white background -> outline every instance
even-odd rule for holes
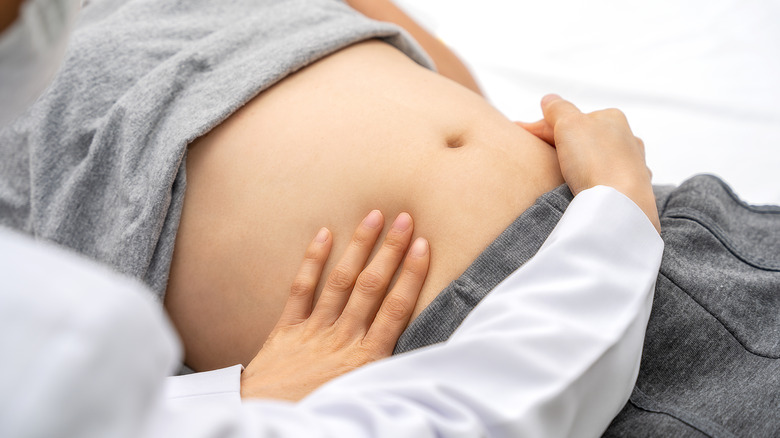
[[[465,1],[449,0],[396,0],[399,5],[452,48],[468,64],[491,101],[512,120],[534,121],[542,117],[537,103],[543,95],[553,91],[574,102],[585,112],[613,106],[625,111],[635,133],[646,142],[648,163],[654,173],[654,183],[679,183],[693,174],[706,172],[722,176],[747,202],[780,204],[780,0],[588,0],[546,0],[524,1],[496,0]]]

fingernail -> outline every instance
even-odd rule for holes
[[[428,249],[428,244],[427,240],[419,236],[414,242],[411,248],[410,252],[412,256],[418,257],[422,257],[427,253]]]
[[[555,100],[562,99],[559,95],[555,94],[546,94],[542,99],[542,105],[545,105]]]
[[[366,217],[363,222],[364,225],[371,228],[377,228],[381,225],[382,217],[381,213],[377,210],[372,210]]]
[[[329,233],[328,229],[324,227],[323,226],[318,232],[315,238],[315,241],[319,243],[323,243],[327,240]]]
[[[412,223],[412,220],[409,214],[404,212],[404,213],[399,214],[393,223],[391,228],[401,232],[408,230]]]

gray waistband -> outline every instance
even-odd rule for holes
[[[461,276],[446,287],[440,294],[404,332],[396,345],[395,353],[400,353],[444,341],[449,337],[478,302],[492,289],[535,254],[552,231],[573,197],[567,186],[563,185],[539,197],[536,202],[516,219],[470,266]]]

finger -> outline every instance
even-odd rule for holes
[[[554,128],[557,123],[564,118],[571,116],[581,115],[580,110],[575,105],[555,94],[549,94],[544,96],[541,102],[541,105],[545,121]]]
[[[419,238],[413,243],[405,262],[398,280],[393,288],[384,300],[364,339],[364,343],[375,348],[380,355],[385,356],[391,354],[399,337],[408,324],[428,272],[430,260],[430,251],[428,242],[423,238]]]
[[[539,121],[531,123],[515,122],[517,125],[554,147],[554,142],[553,127],[544,119]]]
[[[340,318],[340,324],[361,336],[365,335],[383,300],[391,279],[400,266],[413,234],[413,222],[411,216],[406,213],[401,213],[393,223],[376,255],[367,267],[358,277],[353,291]]]
[[[321,228],[307,249],[302,263],[291,287],[289,295],[277,326],[286,326],[298,324],[310,316],[313,298],[318,283],[332,246],[331,234],[327,228]]]
[[[338,319],[348,299],[358,275],[364,268],[367,260],[383,227],[383,218],[381,212],[373,209],[364,219],[356,230],[344,254],[328,276],[322,293],[311,315],[312,322],[316,324],[331,324]]]

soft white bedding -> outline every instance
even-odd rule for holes
[[[540,118],[539,99],[548,92],[557,92],[587,111],[614,106],[625,111],[635,133],[646,141],[648,163],[654,172],[654,183],[678,183],[696,173],[714,173],[725,179],[742,198],[752,203],[780,203],[780,21],[780,3],[773,0],[661,0],[655,2],[626,0],[544,0],[528,1],[506,0],[457,1],[447,0],[396,0],[399,5],[450,46],[465,60],[494,104],[512,119],[531,121]]]

